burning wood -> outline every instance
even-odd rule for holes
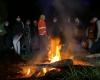
[[[24,65],[23,64],[19,66],[28,66],[28,67],[33,67],[34,68],[35,67],[34,72],[31,72],[32,70],[29,68],[29,69],[27,69],[26,75],[29,75],[30,73],[33,73],[35,75],[40,77],[40,76],[44,76],[46,73],[52,71],[53,70],[59,71],[61,69],[63,70],[63,69],[66,69],[68,66],[72,66],[72,65],[80,65],[80,66],[91,66],[91,64],[89,63],[89,61],[88,61],[88,56],[84,55],[82,56],[80,52],[83,52],[81,50],[80,51],[78,51],[78,53],[77,53],[77,50],[76,53],[75,53],[72,51],[73,48],[76,48],[76,44],[71,43],[70,46],[68,47],[68,49],[67,49],[67,57],[65,52],[65,56],[64,56],[65,58],[63,58],[63,56],[62,56],[62,52],[61,52],[61,44],[60,44],[60,39],[59,38],[51,38],[51,40],[50,40],[50,48],[49,48],[49,51],[47,55],[48,55],[48,62],[47,61],[41,62],[41,64],[25,64]],[[78,53],[80,53],[80,55],[78,55]],[[77,53],[77,55],[76,54]],[[75,54],[75,55],[74,55]],[[59,70],[58,69],[59,69]]]
[[[57,68],[64,68],[64,67],[73,65],[73,61],[70,59],[66,59],[64,60],[56,61],[56,62],[48,64],[34,64],[31,66],[43,67],[44,69],[44,67]]]
[[[43,68],[47,67],[52,68],[64,68],[64,67],[73,65],[73,61],[70,59],[64,59],[66,60],[55,61],[57,62],[46,64],[20,64],[20,66],[30,66],[33,67],[31,66],[36,67]]]

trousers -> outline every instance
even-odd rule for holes
[[[13,39],[13,45],[16,53],[20,54],[20,40],[22,36],[22,34],[18,35],[15,35]]]

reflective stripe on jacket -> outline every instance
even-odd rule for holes
[[[38,23],[38,27],[39,35],[46,35],[46,22],[44,20],[40,19]]]

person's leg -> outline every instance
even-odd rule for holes
[[[89,50],[92,46],[93,44],[93,42],[90,38],[88,41],[89,45]]]
[[[13,39],[13,44],[15,51],[16,53],[17,51],[17,40],[15,36]]]
[[[18,41],[17,44],[17,51],[19,55],[20,53],[20,41]]]
[[[95,53],[100,53],[100,38],[98,41],[94,43],[90,49],[90,52]]]
[[[22,37],[23,34],[20,34],[17,39],[18,40],[17,43],[17,51],[20,56],[20,41]]]
[[[30,48],[31,38],[29,33],[28,35],[28,40],[26,41],[28,41],[27,45],[28,53],[31,53]]]
[[[44,34],[44,37],[43,35],[41,40],[42,40],[41,44],[42,42],[42,46],[40,43],[42,51],[43,59],[47,60],[48,54],[47,48],[48,50],[47,42],[47,38]]]
[[[21,36],[16,35],[13,39],[13,45],[16,52],[19,53],[20,51],[19,50],[20,46],[20,42],[19,41],[21,37]]]

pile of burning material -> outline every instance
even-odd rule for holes
[[[23,78],[22,75],[18,78],[14,80],[19,80],[20,77],[20,80],[24,80],[22,79],[27,80],[52,80],[50,79],[55,80],[67,80],[65,79],[70,80],[74,80],[72,79],[77,80],[81,80],[79,79],[83,80],[95,78],[98,80],[100,73],[100,68],[95,66],[87,65],[76,65],[72,62],[74,61],[70,59],[66,59],[58,61],[52,63],[48,63],[47,65],[47,63],[35,64],[20,64],[19,66],[23,69],[21,73],[23,74]]]
[[[20,64],[16,66],[18,66],[22,69],[21,72],[24,76],[25,77],[30,77],[33,73],[34,75],[40,77],[38,76],[43,76],[46,74],[44,73],[48,72],[52,70],[55,70],[60,71],[60,69],[64,69],[68,66],[72,66],[73,64],[72,60],[68,59],[64,60],[62,60],[51,63],[48,64],[44,63],[46,64],[41,63],[43,64]],[[47,70],[46,72],[44,70]]]
[[[21,64],[17,66],[21,67],[22,71],[20,72],[24,75],[24,79],[25,78],[31,77],[30,78],[29,80],[52,80],[50,79],[55,80],[67,80],[65,79],[73,80],[74,78],[78,78],[75,80],[79,80],[78,76],[80,75],[81,76],[80,78],[85,76],[85,78],[92,77],[92,76],[94,77],[96,76],[93,76],[94,72],[92,72],[92,68],[93,70],[97,69],[87,61],[89,60],[84,56],[84,59],[82,59],[83,57],[82,58],[80,54],[78,59],[78,55],[74,55],[71,50],[72,48],[73,50],[73,43],[69,49],[67,50],[68,52],[66,57],[66,53],[65,55],[60,55],[64,53],[61,52],[61,48],[60,39],[58,38],[51,38],[50,43],[50,45],[48,46],[50,46],[48,54],[48,60],[40,63],[34,64]]]
[[[66,57],[65,55],[65,60],[61,54],[61,48],[60,39],[58,38],[51,38],[49,48],[50,46],[48,54],[48,60],[44,62],[42,62],[38,64],[27,64],[23,65],[23,64],[19,66],[23,66],[24,71],[23,69],[23,72],[21,73],[25,73],[27,77],[28,76],[33,74],[37,77],[41,77],[46,75],[45,74],[53,70],[56,71],[60,72],[62,70],[66,69],[66,67],[76,65],[86,65],[87,66],[88,65],[89,66],[88,62],[82,60],[76,59],[75,60],[74,55],[71,54],[70,57]],[[24,70],[24,66],[25,67],[29,67],[29,69],[27,69],[25,68]]]
[[[21,70],[20,71],[21,74],[18,76],[15,75],[15,76],[14,80],[52,80],[50,79],[55,80],[61,80],[65,79],[64,80],[68,79],[69,80],[73,80],[75,78],[76,80],[79,79],[77,80],[81,79],[82,80],[81,78],[82,76],[83,80],[87,79],[86,78],[90,79],[95,77],[99,78],[100,72],[100,71],[99,67],[88,65],[78,65],[74,64],[72,59],[62,59],[64,60],[60,60],[55,62],[49,63],[33,64],[20,64],[15,66],[20,67]],[[15,71],[17,70],[13,70],[11,71]]]
[[[79,79],[84,80],[88,79],[90,80],[94,80],[94,79],[98,80],[100,79],[99,74],[100,76],[100,68],[95,66],[89,66],[77,65],[73,65],[72,60],[60,60],[62,61],[58,61],[50,64],[40,64],[26,65],[28,67],[32,66],[35,67],[35,66],[37,67],[39,71],[37,72],[37,69],[33,69],[36,70],[36,72],[32,71],[32,68],[29,69],[31,70],[26,69],[26,73],[24,73],[28,76],[25,78],[25,77],[22,79],[14,79],[17,80],[81,80]],[[42,71],[44,67],[47,71],[48,70],[43,76],[43,73],[41,71],[41,69]],[[40,71],[41,72],[42,75],[40,75]],[[31,76],[28,75],[32,74],[31,75]],[[39,69],[40,67],[40,70]]]

